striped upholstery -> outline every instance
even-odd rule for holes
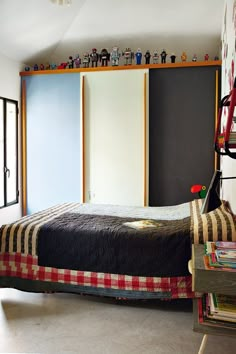
[[[208,213],[202,214],[200,212],[202,203],[202,199],[197,199],[190,203],[191,219],[191,226],[190,233],[192,240],[192,242],[196,244],[200,243],[201,244],[207,241],[214,241],[218,240],[229,241],[236,241],[236,222],[232,215],[227,209],[224,203],[218,208]]]

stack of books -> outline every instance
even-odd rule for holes
[[[201,324],[213,327],[226,328],[234,330],[236,329],[236,296],[211,293],[206,293],[197,301],[198,307],[198,318],[199,324]],[[205,253],[204,256],[204,262],[205,268],[209,270],[236,272],[236,242],[217,241],[213,242],[207,241],[204,246]]]
[[[204,294],[202,298],[198,300],[198,320],[200,324],[209,326],[226,328],[234,330],[236,329],[236,298],[235,296],[216,294],[208,293],[210,294]]]
[[[236,273],[236,242],[217,241],[213,242],[209,241],[205,243],[205,249],[204,262],[206,269],[224,270],[231,271],[235,271]]]

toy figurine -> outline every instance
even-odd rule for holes
[[[57,68],[58,69],[66,69],[66,68],[68,64],[67,62],[64,62],[60,64]]]
[[[214,60],[219,60],[219,58],[220,57],[216,56],[215,55]]]
[[[25,71],[30,71],[30,67],[28,66],[26,66],[25,69]]]
[[[205,61],[208,61],[209,59],[209,55],[207,54],[206,53],[204,57]]]
[[[166,63],[166,59],[167,55],[166,50],[165,52],[164,48],[160,55],[161,57],[161,63]]]
[[[111,59],[111,62],[112,66],[117,66],[119,65],[119,61],[121,54],[119,51],[119,47],[115,46],[112,49],[112,51],[110,55]]]
[[[91,63],[92,68],[93,67],[97,67],[97,65],[99,58],[99,53],[98,55],[97,50],[98,49],[94,48],[93,47],[92,52],[90,55],[92,65]]]
[[[182,62],[186,62],[187,58],[186,52],[183,52],[181,56],[181,58]]]
[[[195,53],[192,58],[192,61],[195,62],[197,61],[197,57]]]
[[[51,68],[49,63],[47,62],[45,66],[45,70],[50,70],[50,68]]]
[[[79,56],[79,54],[77,54],[74,60],[74,64],[76,68],[80,68],[81,60]]]
[[[191,188],[191,193],[198,193],[198,196],[201,198],[205,198],[205,197],[207,193],[207,191],[206,186],[202,185],[193,185]]]
[[[83,66],[83,68],[88,68],[89,66],[90,61],[90,57],[88,52],[85,52],[83,56],[82,62]]]
[[[159,60],[159,57],[158,52],[156,49],[153,53],[153,64],[158,64]]]
[[[171,63],[175,63],[176,56],[173,52],[170,57],[171,61]]]
[[[151,55],[149,50],[147,50],[144,56],[145,58],[145,64],[150,64],[150,61]]]
[[[104,48],[101,50],[100,57],[101,66],[108,66],[108,62],[110,59],[110,54],[109,54],[107,49]]]
[[[34,71],[38,71],[38,64],[35,64],[34,67]]]
[[[53,64],[50,64],[50,67],[52,70],[56,70],[58,68],[56,64],[55,63],[51,63]],[[62,64],[62,68],[65,68],[63,66]],[[66,64],[67,66],[67,63],[63,63]]]
[[[74,61],[72,56],[69,56],[68,67],[70,69],[72,69],[74,66]]]
[[[133,58],[134,60],[134,53],[130,50],[132,49],[128,47],[123,54],[125,62],[124,65],[131,65],[132,63]]]
[[[136,54],[135,52],[136,61],[136,65],[140,65],[142,60],[142,53],[140,48],[138,48]]]

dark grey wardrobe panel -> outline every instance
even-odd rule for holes
[[[220,71],[220,67],[190,67],[188,68],[151,69],[149,75],[149,95],[150,99],[149,104],[149,133],[150,149],[149,162],[150,166],[149,173],[149,204],[152,206],[161,206],[174,205],[192,200],[197,197],[190,193],[190,189],[193,184],[202,184],[209,185],[214,169],[214,141],[215,119],[216,77],[216,70]]]

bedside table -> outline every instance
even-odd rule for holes
[[[236,272],[232,272],[223,270],[216,270],[206,269],[205,267],[203,258],[204,254],[204,245],[192,245],[192,258],[188,265],[189,266],[189,270],[192,274],[192,287],[193,291],[205,293],[212,293],[230,295],[236,295]],[[194,299],[193,304],[193,313],[194,321],[193,330],[197,332],[204,333],[204,335],[198,354],[203,354],[207,339],[207,334],[219,335],[236,336],[236,329],[230,328],[216,327],[204,324],[199,323],[198,318],[198,299]]]

